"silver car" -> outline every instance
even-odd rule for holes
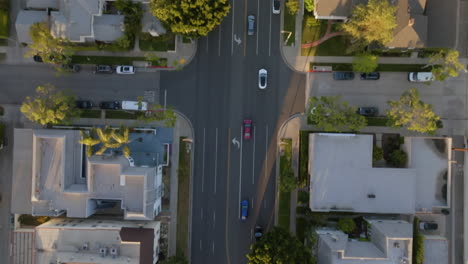
[[[261,69],[259,70],[258,81],[258,85],[260,89],[265,89],[267,86],[267,70],[265,69]]]
[[[248,35],[254,35],[255,20],[255,16],[253,15],[249,15],[248,18]]]

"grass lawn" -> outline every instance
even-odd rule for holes
[[[114,44],[105,44],[87,43],[81,44],[83,43],[74,43],[69,47],[75,51],[101,51],[99,50],[108,51],[121,52],[130,51],[130,48],[126,49],[118,46]]]
[[[352,54],[346,53],[347,45],[347,40],[345,36],[336,36],[324,42],[317,47],[316,56],[352,56]]]
[[[288,8],[285,6],[283,13],[284,19],[284,23],[283,30],[289,32],[291,32],[291,34],[286,44],[286,45],[291,46],[295,43],[295,31],[296,15],[291,15]],[[289,33],[282,33],[283,37],[283,42],[285,42],[288,37]]]
[[[387,126],[387,124],[388,118],[384,117],[366,117],[367,121],[367,126]]]
[[[313,42],[319,39],[320,39],[320,37],[324,35],[327,27],[327,23],[323,22],[322,20],[318,20],[314,26],[308,26],[307,23],[308,20],[314,20],[313,14],[307,12],[304,14],[304,18],[302,22],[302,35],[301,44],[304,44]],[[318,47],[313,47],[309,48],[301,48],[301,56],[315,56],[316,51]]]
[[[179,139],[179,157],[178,180],[178,193],[177,216],[177,223],[176,246],[176,254],[178,255],[183,254],[184,256],[188,256],[188,244],[189,200],[189,192],[190,178],[191,164],[190,153],[185,152],[187,142],[183,142],[184,136]]]
[[[175,38],[176,36],[172,33],[168,33],[158,37],[154,37],[152,36],[148,33],[141,33],[139,37],[139,46],[142,51],[174,51],[175,49]]]
[[[84,109],[86,110],[81,110],[80,117],[81,118],[100,118],[101,116],[101,110],[92,110]]]
[[[95,64],[118,65],[132,65],[133,61],[150,61],[144,57],[127,57],[105,56],[85,56],[73,55],[71,63],[76,64]],[[159,59],[151,61],[153,66],[167,66],[167,58],[159,58]]]
[[[426,65],[422,64],[379,64],[376,70],[376,71],[385,72],[406,72],[419,71],[423,70],[422,67]],[[331,66],[333,67],[333,71],[352,71],[352,64],[350,63],[312,63],[310,64],[310,68],[311,70],[313,66]]]
[[[4,10],[0,10],[0,36],[3,37],[9,37],[9,12]],[[8,45],[8,43],[6,39],[0,39],[0,45],[4,46]]]
[[[289,192],[279,191],[279,201],[278,224],[279,226],[289,230],[290,220],[290,207],[291,193]],[[280,159],[280,178],[285,173],[287,173],[291,169],[292,147],[292,139],[282,139],[284,152]]]

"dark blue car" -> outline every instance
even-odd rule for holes
[[[248,210],[249,204],[247,200],[243,200],[241,203],[241,220],[246,220],[248,216]]]

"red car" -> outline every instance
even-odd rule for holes
[[[243,121],[244,126],[244,130],[243,133],[244,139],[250,139],[251,137],[252,124],[252,120],[251,120],[248,119]]]

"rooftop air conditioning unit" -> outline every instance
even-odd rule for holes
[[[88,250],[89,246],[88,243],[84,243],[82,247],[82,250]]]
[[[113,247],[111,248],[110,249],[110,256],[111,254],[112,258],[116,258],[114,257],[118,256],[118,252],[117,248]]]
[[[107,254],[107,248],[105,247],[101,247],[99,250],[100,255],[101,257],[105,257]]]

